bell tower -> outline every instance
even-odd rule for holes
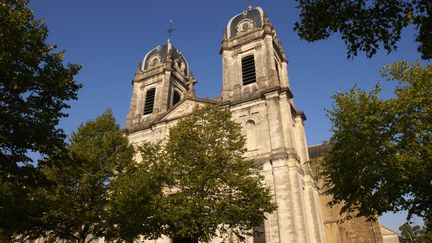
[[[135,77],[132,81],[133,89],[130,109],[126,121],[126,129],[129,129],[145,125],[152,121],[171,107],[175,105],[181,100],[186,97],[195,97],[194,88],[196,81],[190,70],[187,62],[182,53],[171,44],[170,38],[168,38],[167,44],[161,46],[157,46],[146,54],[142,61],[138,66]]]
[[[254,238],[254,242],[277,243],[295,243],[324,242],[324,228],[319,205],[319,194],[308,163],[309,158],[305,133],[304,124],[306,117],[302,111],[295,109],[294,100],[289,83],[286,56],[275,30],[268,17],[260,7],[249,8],[230,19],[224,32],[221,50],[223,65],[223,81],[221,101],[229,106],[234,118],[242,127],[246,140],[246,156],[262,166],[261,172],[264,177],[264,181],[271,191],[278,206],[277,211],[268,216],[260,228],[254,230],[258,232],[264,232],[262,239]]]
[[[249,6],[249,9],[233,17],[228,23],[223,35],[222,47],[220,51],[223,62],[223,78],[222,99],[225,101],[236,101],[250,98],[270,89],[277,88],[288,88],[289,84],[287,72],[287,60],[283,49],[280,42],[277,38],[275,30],[267,16],[260,7],[253,8]]]

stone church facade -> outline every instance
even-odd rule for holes
[[[259,231],[263,232],[260,237],[251,238],[249,242],[259,243],[310,242],[384,242],[378,222],[374,223],[360,221],[356,226],[335,224],[338,217],[323,203],[329,199],[320,196],[309,165],[305,163],[310,159],[304,128],[305,114],[296,108],[290,86],[287,66],[288,62],[275,30],[268,17],[260,7],[251,8],[234,16],[228,23],[224,33],[220,53],[223,63],[223,83],[221,96],[215,99],[200,99],[195,96],[194,87],[196,81],[183,54],[171,44],[170,39],[166,45],[158,46],[147,53],[136,71],[136,75],[132,83],[133,89],[130,108],[126,121],[126,133],[131,143],[135,144],[157,141],[168,135],[169,130],[178,120],[187,115],[198,105],[216,105],[229,107],[234,120],[240,124],[247,141],[247,151],[245,156],[261,164],[266,186],[270,188],[278,207],[277,211],[269,215]],[[168,243],[173,241],[166,237],[156,240],[144,240],[153,243]],[[361,228],[364,235],[354,234]]]

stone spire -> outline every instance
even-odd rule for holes
[[[191,70],[189,73],[189,79],[187,83],[188,87],[188,96],[193,97],[195,97],[195,87],[194,87],[197,82],[197,81],[194,76]]]

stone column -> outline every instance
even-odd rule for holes
[[[287,154],[285,148],[282,124],[279,95],[278,91],[266,94],[267,113],[269,128],[271,151],[270,162],[272,169],[272,173],[274,189],[274,195],[278,206],[277,213],[279,237],[279,241],[272,240],[271,242],[290,243],[297,242],[297,236],[296,227],[294,219],[296,214],[295,207],[292,202],[293,198],[292,193],[291,179],[287,162]],[[273,227],[270,231],[276,231]]]
[[[233,58],[233,51],[223,50],[222,55],[223,78],[222,87],[222,98],[225,100],[231,99],[233,94],[234,84],[235,84],[241,81],[240,80],[237,76],[241,72],[238,67],[238,63],[235,63],[234,59]]]
[[[169,98],[170,90],[171,79],[172,74],[171,63],[169,59],[167,61],[166,68],[167,68],[164,73],[164,76],[161,82],[161,85],[157,88],[161,87],[159,91],[156,90],[157,94],[158,92],[159,97],[157,98],[158,104],[155,101],[155,106],[158,110],[157,109],[156,114],[159,113],[164,112],[168,109],[170,101],[170,96]]]
[[[269,243],[280,243],[279,220],[278,208],[277,211],[270,214],[266,215],[266,219],[264,223],[265,233],[266,242]],[[263,165],[263,171],[262,173],[264,177],[264,182],[266,186],[268,186],[273,196],[273,199],[274,203],[278,204],[276,192],[274,175],[273,170],[272,164],[270,161],[266,161]]]
[[[268,118],[269,130],[271,146],[271,153],[278,152],[284,152],[284,142],[283,133],[281,133],[282,129],[279,99],[279,95],[277,91],[271,93],[265,94],[267,107],[267,114]]]
[[[321,215],[318,190],[315,182],[312,177],[310,165],[306,163],[309,159],[306,139],[304,125],[304,121],[305,117],[303,113],[299,113],[295,119],[295,123],[296,133],[298,141],[299,152],[301,160],[301,165],[305,174],[303,178],[304,185],[305,199],[305,204],[309,221],[311,242],[325,242],[324,229],[323,221]]]
[[[311,242],[318,243],[325,242],[324,228],[323,221],[321,214],[318,191],[314,181],[311,175],[308,174],[304,176],[305,192],[305,202],[307,213],[310,223],[310,232]]]
[[[292,185],[291,176],[292,176],[287,165],[287,161],[286,158],[273,158],[272,161],[273,173],[275,189],[275,196],[277,203],[278,207],[277,212],[278,217],[279,235],[280,243],[293,243],[308,242],[306,241],[301,241],[298,236],[303,233],[297,231],[298,226],[295,224],[299,223],[295,220],[297,212],[295,205],[293,203],[293,190],[295,186]]]
[[[293,128],[293,120],[291,116],[291,109],[289,103],[288,97],[286,92],[284,92],[280,94],[280,103],[280,111],[282,123],[282,128],[284,143],[284,147],[288,150],[294,152],[295,152],[295,148],[292,134],[294,132],[292,128]]]
[[[136,87],[137,85],[133,80],[132,82],[132,94],[130,106],[130,109],[126,119],[126,128],[129,128],[134,124],[136,115],[136,108],[139,101],[139,99],[137,99],[137,91],[138,87]]]
[[[304,201],[304,197],[303,184],[302,179],[303,175],[298,156],[290,156],[288,160],[290,189],[291,189],[290,197],[292,198],[293,211],[295,212],[294,221],[295,225],[296,239],[298,243],[306,242],[310,242],[309,231],[307,223],[307,216]]]
[[[266,35],[263,42],[264,46],[263,51],[261,54],[263,60],[263,64],[262,68],[265,70],[263,72],[266,78],[272,77],[272,79],[270,80],[266,80],[269,84],[268,83],[268,87],[275,87],[279,84],[277,79],[275,75],[276,73],[274,65],[274,54],[273,39],[271,35]]]
[[[299,112],[295,118],[295,130],[297,139],[298,149],[297,153],[298,152],[302,166],[303,168],[304,162],[306,162],[309,158],[308,153],[308,149],[307,147],[305,134],[303,122],[304,118],[304,114]]]
[[[281,63],[281,68],[280,72],[281,76],[280,75],[281,83],[281,87],[290,87],[289,82],[288,74],[287,63],[284,59]]]

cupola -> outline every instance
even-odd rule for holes
[[[180,50],[175,48],[171,43],[169,38],[166,44],[157,46],[148,52],[144,57],[142,61],[138,66],[135,76],[132,82],[133,86],[133,91],[130,109],[127,119],[126,128],[130,128],[147,124],[155,119],[187,96],[191,97],[195,97],[194,86],[197,81],[194,78],[187,62]]]
[[[171,45],[170,41],[166,44],[161,46],[157,46],[146,54],[141,63],[140,70],[144,72],[144,71],[162,66],[169,64],[171,68],[179,69],[177,70],[186,77],[188,76],[189,72],[188,64],[186,60],[182,54],[180,50],[176,49],[175,47]]]
[[[257,7],[255,8],[249,7],[249,9],[231,18],[227,25],[227,38],[229,39],[234,37],[238,35],[249,31],[255,29],[263,27],[264,17],[264,13],[261,7]]]
[[[259,96],[270,90],[279,89],[287,89],[289,86],[287,71],[287,60],[280,41],[278,40],[276,32],[268,17],[261,7],[250,8],[234,16],[229,20],[223,36],[222,46],[220,52],[222,56],[223,66],[223,77],[222,100],[227,101],[240,101]]]

